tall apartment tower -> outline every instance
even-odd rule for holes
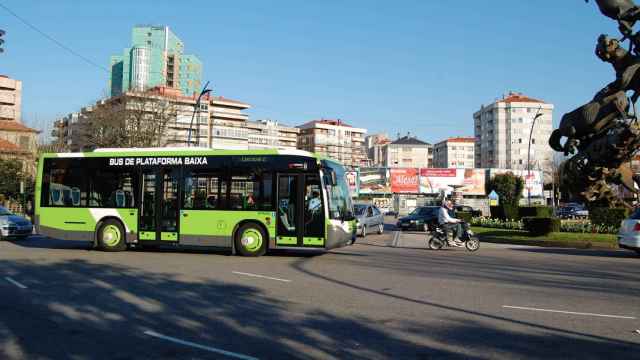
[[[124,49],[123,54],[112,56],[110,60],[110,81],[109,85],[112,97],[117,96],[127,91],[142,91],[159,86],[178,89],[186,96],[191,96],[201,90],[202,62],[194,55],[184,55],[184,43],[166,26],[156,26],[142,25],[133,27],[131,47]]]
[[[474,113],[475,157],[475,167],[483,168],[527,169],[527,164],[529,137],[534,118],[537,114],[541,114],[536,121],[531,138],[531,145],[530,162],[532,170],[541,170],[545,171],[551,169],[553,158],[553,151],[548,144],[548,140],[553,129],[553,113],[554,105],[546,102],[528,97],[520,93],[512,93],[486,106],[481,106],[480,110]]]

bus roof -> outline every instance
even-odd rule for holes
[[[199,147],[166,147],[164,148],[100,148],[89,152],[49,153],[41,154],[45,158],[69,158],[92,157],[148,156],[199,156],[207,155],[211,156],[240,155],[295,155],[325,160],[325,157],[306,151],[295,149],[278,149],[274,148],[270,149],[218,149]]]

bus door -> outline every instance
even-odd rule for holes
[[[277,223],[276,245],[284,246],[324,247],[325,242],[325,218],[320,179],[318,174],[279,174],[277,185]]]
[[[178,168],[162,168],[154,170],[143,170],[142,175],[141,188],[142,199],[139,220],[139,232],[138,237],[141,242],[157,241],[160,242],[172,242],[177,243],[178,239],[179,207],[179,185],[180,173]]]

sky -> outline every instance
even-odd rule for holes
[[[582,0],[464,0],[458,1],[416,0],[380,1],[374,0],[234,1],[145,1],[0,0],[2,4],[57,41],[100,66],[96,67],[71,54],[0,8],[0,29],[6,30],[4,50],[0,55],[0,73],[23,81],[23,119],[28,124],[48,132],[55,119],[88,105],[107,94],[108,71],[109,56],[120,53],[131,43],[131,28],[138,24],[167,25],[185,43],[185,53],[196,54],[203,61],[203,82],[210,81],[215,94],[249,103],[252,107],[248,112],[251,119],[270,119],[294,126],[316,119],[341,119],[351,125],[368,129],[368,133],[411,134],[433,143],[452,136],[473,136],[473,112],[512,90],[555,104],[554,123],[558,123],[563,114],[583,104],[616,76],[611,67],[597,59],[594,52],[597,37],[603,33],[619,36],[615,22],[601,15],[592,0],[588,5]]]

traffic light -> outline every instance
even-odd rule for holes
[[[5,50],[2,47],[2,45],[4,42],[5,41],[1,38],[5,35],[5,31],[0,29],[0,53],[1,53]]]

